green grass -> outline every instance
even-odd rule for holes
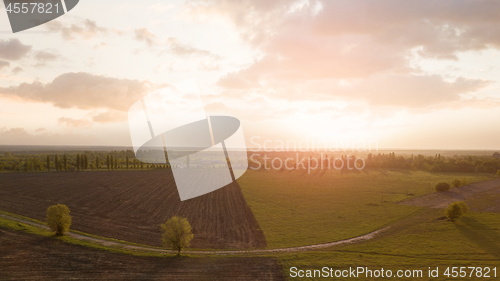
[[[442,219],[443,210],[435,209],[426,209],[422,212],[406,220],[401,221],[392,226],[388,231],[375,239],[359,243],[335,247],[321,251],[307,252],[291,255],[280,255],[279,259],[283,266],[285,276],[290,276],[290,267],[296,267],[302,269],[320,269],[325,266],[341,269],[360,266],[375,269],[385,268],[395,271],[399,269],[422,269],[426,275],[429,267],[435,268],[439,266],[441,273],[440,278],[432,280],[450,280],[442,274],[447,267],[460,266],[497,267],[497,278],[500,277],[500,213],[471,213],[454,223]],[[404,280],[426,280],[429,278],[407,278]],[[354,280],[373,280],[362,277]],[[302,278],[299,280],[316,280],[312,278]],[[466,278],[470,280],[475,278]]]
[[[80,234],[80,235],[103,240],[113,242],[124,244],[126,245],[137,246],[154,249],[163,249],[163,248],[140,244],[135,243],[127,241],[111,238],[104,237],[87,233],[76,230],[70,229],[69,231],[73,233]],[[8,215],[8,216],[26,221],[32,222],[38,224],[44,225],[48,225],[45,222],[37,220],[27,217],[0,210],[0,214]],[[37,228],[35,226],[31,226],[29,227],[33,227]]]
[[[57,236],[51,231],[35,226],[15,221],[4,217],[0,217],[0,229],[4,229],[24,232],[45,237],[51,237],[58,240],[71,244],[101,250],[103,250],[115,253],[126,254],[140,256],[150,256],[159,257],[174,256],[173,254],[169,254],[159,253],[148,251],[142,251],[127,249],[122,247],[112,246],[106,246],[96,243],[88,241],[81,240],[70,237],[66,235],[62,236]],[[104,239],[106,238],[98,237],[97,238]]]
[[[372,252],[403,256],[419,257],[431,259],[456,260],[500,260],[500,213],[482,213],[472,212],[453,223],[444,218],[444,211],[440,209],[428,209],[423,213],[407,221],[395,225],[393,230],[389,231],[381,240],[344,247],[350,251],[365,252]]]
[[[152,250],[157,249],[165,250],[165,248],[156,247],[147,245],[139,244],[127,241],[104,237],[70,229],[70,233],[75,233],[84,236],[101,240],[123,244],[124,245],[135,246],[147,248],[146,250],[127,249],[121,246],[105,246],[101,244],[85,240],[81,240],[67,236],[56,236],[55,233],[47,229],[16,221],[8,218],[0,217],[0,228],[23,232],[61,240],[68,243],[116,253],[127,254],[142,256],[148,256],[163,257],[176,256],[173,254],[165,254],[147,250],[148,249]],[[0,210],[0,214],[7,215],[19,219],[39,224],[44,225],[47,223],[30,218]],[[200,256],[195,254],[188,254],[190,255],[183,254],[183,256]],[[198,249],[190,248],[186,250],[200,250]],[[203,251],[211,251],[209,250],[203,249]]]
[[[456,178],[468,178],[470,182],[483,180],[487,175],[483,174],[438,173],[404,170],[376,170],[341,175],[338,171],[330,170],[314,171],[309,175],[306,170],[279,171],[275,170],[248,170],[238,181],[246,199],[266,237],[268,248],[288,247],[324,243],[363,235],[411,215],[421,209],[417,207],[399,205],[393,203],[407,198],[407,193],[419,196],[434,191],[434,184],[441,181],[449,182]]]

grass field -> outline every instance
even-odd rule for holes
[[[471,182],[480,181],[491,175],[481,174],[443,173],[403,170],[373,170],[366,172],[345,174],[332,170],[318,170],[309,174],[304,170],[281,171],[280,170],[249,170],[238,180],[246,200],[252,210],[266,237],[268,248],[288,247],[314,244],[334,241],[362,235],[404,218],[421,209],[417,207],[399,205],[394,203],[412,196],[419,196],[434,191],[433,187],[435,183],[443,181],[448,182],[456,178],[467,178]]]
[[[357,244],[346,245],[320,251],[302,253],[294,255],[282,255],[278,258],[282,261],[285,276],[289,276],[291,266],[303,269],[320,269],[324,266],[340,269],[345,269],[351,267],[368,267],[372,269],[410,270],[421,269],[426,274],[429,267],[440,267],[440,277],[432,280],[451,280],[443,274],[447,267],[467,267],[471,266],[497,268],[497,278],[489,278],[495,281],[500,275],[500,213],[479,213],[473,212],[453,223],[443,219],[443,210],[423,208],[421,212],[392,226],[383,234],[375,239]],[[427,280],[430,278],[406,278],[403,280]],[[363,276],[354,280],[374,280]],[[302,278],[299,280],[318,280],[313,278]],[[465,278],[469,280],[486,278]]]

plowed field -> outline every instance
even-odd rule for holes
[[[155,171],[65,172],[37,173],[0,173],[0,210],[11,212],[44,221],[46,209],[53,204],[65,204],[70,208],[73,221],[71,228],[92,234],[154,246],[161,246],[160,224],[175,215],[187,217],[193,228],[194,238],[191,243],[191,248],[222,248],[229,249],[262,248],[267,247],[264,235],[246,202],[237,183],[233,183],[213,192],[190,200],[180,201],[173,177],[169,170]],[[218,176],[212,171],[213,176]]]

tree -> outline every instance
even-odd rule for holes
[[[462,210],[462,213],[465,214],[470,210],[467,204],[463,201],[460,201],[455,203],[458,204]]]
[[[86,171],[88,168],[88,157],[85,153],[84,158],[84,167],[83,167]]]
[[[64,154],[63,158],[64,170],[67,171],[68,169],[68,158],[66,154]]]
[[[80,166],[81,162],[80,154],[77,154],[76,157],[76,165],[75,165],[77,170],[80,170],[81,164]]]
[[[47,165],[47,170],[50,171],[51,169],[51,160],[49,155],[47,155],[47,161],[46,159]]]
[[[128,171],[129,167],[129,157],[127,154],[126,159],[126,168]]]
[[[55,232],[58,236],[64,235],[64,233],[68,231],[71,224],[71,216],[69,215],[70,211],[66,205],[60,204],[56,204],[58,205],[53,205],[48,208],[46,217],[47,223],[51,230]]]
[[[444,182],[441,182],[435,185],[435,187],[436,191],[441,192],[448,191],[450,189],[450,185],[448,183]]]
[[[192,228],[187,219],[176,216],[174,216],[165,223],[161,225],[163,231],[162,238],[163,246],[170,247],[178,252],[179,256],[182,249],[188,247],[190,242],[194,236],[192,233]]]
[[[455,222],[455,220],[459,218],[464,214],[468,212],[469,208],[466,204],[465,202],[461,201],[459,202],[455,202],[449,205],[445,211],[445,215],[448,217],[451,222]]]
[[[107,170],[110,170],[111,166],[110,168],[110,155],[107,155],[106,162]]]
[[[56,171],[59,171],[59,167],[60,163],[59,164],[59,159],[58,155],[55,155],[55,167]]]

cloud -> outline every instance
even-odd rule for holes
[[[8,129],[4,128],[0,128],[0,143],[5,144],[12,144],[21,142],[24,140],[30,139],[32,136],[25,129],[21,128],[14,128]]]
[[[161,3],[156,3],[152,5],[151,5],[149,9],[152,10],[156,12],[164,12],[168,10],[172,9],[176,6],[174,4],[170,4],[166,5]]]
[[[415,108],[429,107],[434,105],[447,106],[452,102],[463,100],[464,95],[477,92],[495,83],[489,80],[459,77],[452,81],[448,81],[438,75],[389,74],[374,75],[364,79],[358,79],[347,85],[343,85],[336,79],[304,79],[301,84],[287,79],[282,80],[276,79],[262,82],[257,86],[250,80],[235,80],[245,76],[230,76],[220,80],[219,85],[223,83],[225,89],[220,96],[224,98],[238,98],[256,96],[261,96],[278,100],[293,101],[304,101],[323,102],[340,100],[366,102],[371,106]],[[480,103],[470,103],[471,107]]]
[[[36,67],[41,67],[47,65],[47,63],[57,60],[60,56],[58,54],[46,51],[37,51],[34,57],[37,62]]]
[[[207,57],[215,59],[219,59],[219,56],[207,50],[200,49],[183,43],[179,42],[179,40],[175,38],[169,37],[166,41],[167,46],[167,51],[179,56],[196,56]]]
[[[59,32],[64,40],[71,41],[75,39],[76,37],[80,37],[86,40],[93,38],[101,34],[107,34],[109,29],[97,25],[96,22],[88,19],[84,19],[78,23],[69,25],[65,25],[60,21],[52,21],[45,24],[46,28],[51,31]]]
[[[47,62],[56,60],[59,56],[58,54],[53,53],[46,51],[39,51],[35,53],[35,59],[40,62]]]
[[[93,50],[98,50],[104,48],[108,46],[109,45],[103,42],[99,44],[98,44],[93,47]]]
[[[6,67],[9,67],[10,66],[10,62],[2,60],[0,60],[0,70]]]
[[[127,119],[127,114],[123,112],[117,111],[105,111],[107,112],[97,114],[97,115],[92,116],[92,118],[93,122],[100,123],[109,123],[126,121]]]
[[[169,37],[163,42],[152,32],[146,28],[142,27],[134,30],[134,35],[136,40],[144,43],[155,52],[159,55],[167,53],[175,55],[181,57],[187,57],[194,56],[204,58],[208,58],[214,60],[221,59],[218,55],[206,50],[194,47],[190,45],[179,41],[177,38]],[[203,66],[207,67],[206,65]]]
[[[422,107],[459,100],[462,94],[478,91],[493,82],[458,76],[454,82],[446,82],[443,77],[429,75],[409,64],[412,56],[444,60],[457,60],[460,52],[484,50],[490,48],[500,49],[500,37],[493,35],[500,33],[500,18],[496,16],[500,11],[500,2],[490,1],[432,1],[427,3],[411,0],[402,5],[396,0],[369,1],[363,0],[335,1],[271,1],[257,0],[253,1],[199,0],[186,4],[191,14],[195,16],[216,14],[226,16],[240,32],[241,38],[262,53],[261,57],[242,69],[228,73],[220,78],[216,85],[234,94],[239,91],[245,95],[253,95],[257,91],[265,92],[267,96],[287,100],[294,99],[327,100],[337,97],[367,100],[371,105],[384,106]],[[349,88],[339,86],[343,81],[356,85]]]
[[[0,58],[13,61],[18,60],[24,57],[32,48],[32,46],[22,44],[19,39],[11,39],[7,40],[0,40]]]
[[[158,39],[156,35],[151,32],[146,28],[142,27],[144,28],[141,28],[135,29],[134,34],[135,32],[135,39],[139,41],[140,42],[144,42],[149,46],[147,47],[151,47],[157,44],[158,43],[157,41]]]
[[[37,81],[30,83],[24,83],[6,88],[0,88],[0,96],[31,102],[49,103],[60,108],[97,109],[104,108],[113,110],[126,112],[132,104],[146,94],[163,85],[155,85],[146,80],[144,81],[114,78],[82,72],[74,73],[73,72],[63,74],[55,78],[52,82],[44,83]]]
[[[493,82],[480,79],[468,79],[461,77],[452,82],[445,81],[441,76],[435,75],[391,75],[383,77],[375,77],[364,80],[352,89],[343,92],[347,96],[363,98],[373,105],[385,105],[405,107],[424,107],[436,104],[444,104],[455,101],[461,100],[461,95],[477,91],[490,85]]]
[[[185,5],[192,15],[215,14],[226,16],[239,28],[243,38],[253,43],[266,45],[268,41],[291,30],[295,30],[298,38],[302,39],[316,37],[325,39],[325,43],[343,36],[366,36],[373,42],[394,45],[403,48],[423,46],[426,55],[452,57],[456,51],[485,49],[492,44],[498,47],[500,43],[498,36],[500,18],[496,17],[500,9],[500,3],[493,1],[464,0],[459,2],[453,1],[431,1],[427,3],[416,0],[407,0],[403,6],[398,0],[385,0],[379,1],[359,0],[327,1],[323,0],[295,1],[277,1],[255,0],[240,1],[218,0],[194,0]]]
[[[92,126],[92,122],[90,120],[84,119],[77,119],[66,117],[62,117],[58,119],[58,123],[61,125],[74,128],[89,128]]]
[[[16,68],[12,69],[12,73],[15,74],[17,74],[23,71],[24,70],[20,67],[14,67]]]
[[[112,137],[104,132],[97,134],[91,134],[87,135],[83,134],[76,134],[71,131],[63,134],[57,133],[51,133],[44,129],[43,128],[37,129],[35,134],[30,133],[23,128],[19,127],[11,128],[4,128],[0,128],[0,144],[3,145],[71,145],[94,144],[113,145],[122,144],[129,145],[130,140],[129,139],[128,132],[113,132]]]
[[[215,103],[210,103],[205,105],[204,107],[205,111],[206,111],[213,114],[214,113],[226,112],[228,109],[224,103],[220,102],[213,102]]]

